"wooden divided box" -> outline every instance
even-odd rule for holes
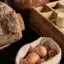
[[[32,8],[31,14],[30,23],[35,30],[42,36],[44,35],[45,36],[53,38],[59,45],[62,49],[64,54],[64,28],[61,28],[56,25],[57,15],[59,12],[64,12],[64,4],[63,3],[64,1],[56,1],[54,2],[48,3],[36,8],[34,8],[36,7]],[[60,22],[61,22],[61,21],[60,20]]]

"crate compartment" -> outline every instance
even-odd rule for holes
[[[54,23],[53,24],[57,29],[58,30],[63,34],[64,34],[64,28],[62,28],[59,26],[58,26],[56,22],[57,22],[57,14],[59,13],[52,12],[52,14],[47,18],[51,21],[50,22]],[[60,20],[60,22],[61,22],[61,21]]]
[[[35,9],[41,12],[41,13],[46,12],[52,11],[53,10],[46,5],[42,5],[44,6],[38,7]]]
[[[51,22],[60,32],[64,34],[64,28],[59,27],[56,23],[57,19],[57,13],[53,11],[45,13],[42,13],[42,16],[46,19],[50,21],[48,22]],[[61,21],[60,20],[60,22],[61,22]]]
[[[51,12],[43,13],[42,12],[42,16],[51,22],[54,22],[52,23],[56,24],[57,14],[56,12],[52,11]]]
[[[49,18],[53,11],[49,11],[51,12],[42,13],[42,16],[48,19],[49,19]]]
[[[46,5],[54,10],[59,9],[64,7],[60,1],[55,1],[57,2],[54,2],[46,4]]]
[[[56,23],[57,17],[57,13],[53,12],[52,13],[49,17],[49,20],[53,22],[55,25]]]
[[[56,3],[54,7],[51,8],[55,9],[62,8],[63,7],[60,3]]]

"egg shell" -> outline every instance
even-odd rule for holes
[[[30,53],[26,58],[26,59],[28,63],[29,64],[36,64],[37,62],[40,58],[38,54],[36,53]]]
[[[46,47],[42,46],[38,46],[36,49],[36,52],[41,56],[39,57],[43,57],[47,55],[47,51]]]
[[[28,64],[26,60],[27,59],[21,59],[19,64]]]

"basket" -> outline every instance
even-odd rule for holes
[[[15,61],[16,64],[19,64],[20,59],[23,59],[27,53],[29,51],[30,47],[35,47],[39,45],[44,45],[45,44],[47,46],[51,47],[53,49],[57,49],[55,50],[59,53],[57,55],[47,61],[42,63],[43,64],[58,64],[60,62],[61,58],[61,50],[59,46],[58,47],[58,43],[57,45],[56,42],[50,38],[42,37],[40,37],[40,38],[28,44],[27,44],[20,48],[20,49],[17,54]]]

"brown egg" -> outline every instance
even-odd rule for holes
[[[38,64],[42,63],[46,61],[45,59],[38,59],[40,60],[36,63]]]
[[[21,59],[19,63],[20,64],[28,64],[26,60],[27,59]]]
[[[28,63],[29,64],[36,64],[37,62],[40,58],[38,54],[36,53],[30,53],[26,58],[26,59]]]
[[[36,49],[36,52],[42,57],[46,56],[47,55],[47,51],[46,47],[42,46],[38,46]]]
[[[57,51],[55,50],[51,50],[48,52],[49,58],[51,58],[57,54]]]

